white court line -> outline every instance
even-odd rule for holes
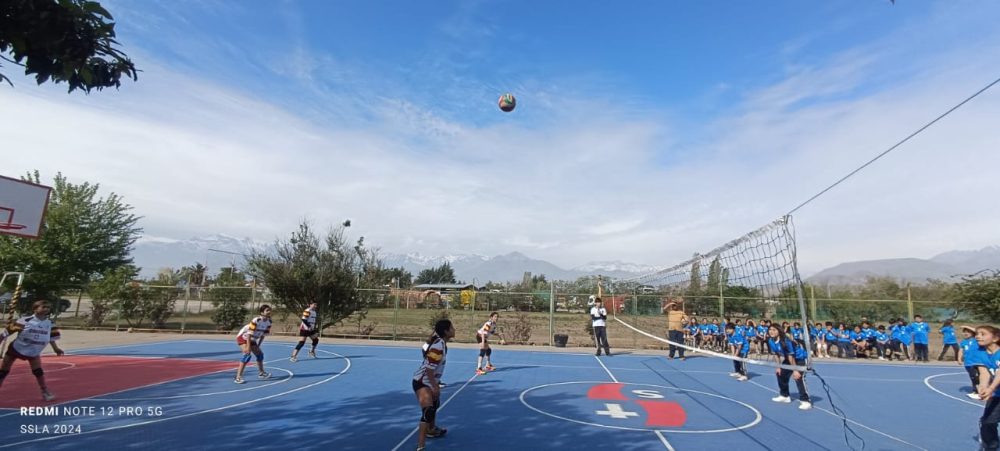
[[[656,435],[668,451],[675,451],[675,450],[666,438],[662,432],[658,431],[654,431]],[[595,356],[594,357],[600,365],[608,374],[615,383],[620,383],[617,379],[599,357]]]
[[[437,411],[439,412],[459,393],[475,379],[478,375],[474,375],[469,379],[457,390],[439,407]],[[391,450],[396,451],[407,442],[410,438],[412,436],[419,431],[419,424]]]
[[[813,408],[824,412],[839,419],[841,419],[875,433],[923,451],[928,451],[927,449],[911,443],[899,438],[874,429],[863,424],[845,417],[842,417],[831,411],[821,407],[817,407],[814,402]],[[752,380],[748,381],[754,385],[774,393],[778,393],[777,391],[762,385]],[[827,400],[831,402],[833,400]]]
[[[930,380],[939,377],[943,376],[956,375],[968,375],[964,372],[959,373],[958,372],[954,373],[946,373],[929,376],[923,380],[924,384],[933,391],[937,393],[952,399],[968,404],[972,405],[978,408],[982,408],[986,405],[983,403],[977,403],[950,395],[939,390],[932,385],[931,386]]]
[[[136,390],[148,388],[174,382],[222,373],[224,372],[235,371],[235,367],[231,367],[215,371],[174,379],[159,382],[136,387],[128,388],[99,395],[102,398],[93,397],[83,398],[53,403],[49,406],[58,406],[80,401],[128,401],[133,399],[105,399],[106,396],[118,394]],[[241,391],[261,388],[290,380],[294,376],[289,377],[270,384],[233,391]],[[11,409],[12,412],[0,415],[1,418],[17,414],[19,414],[19,409]],[[265,361],[265,365],[287,359],[283,358]],[[319,350],[317,351],[335,355],[340,355],[329,351]],[[341,355],[348,362],[348,369],[351,364],[349,359]],[[173,359],[169,357],[155,357],[158,359]],[[137,358],[132,356],[126,356],[130,358]],[[292,345],[287,345],[287,347],[292,347]],[[196,341],[194,340],[185,340],[188,341]]]
[[[342,357],[347,362],[347,366],[342,371],[327,378],[307,385],[286,391],[238,403],[206,410],[198,411],[182,415],[171,417],[160,418],[137,423],[92,430],[87,430],[76,434],[62,435],[57,435],[11,443],[1,444],[0,448],[8,448],[23,444],[53,440],[66,437],[77,437],[83,435],[121,429],[157,423],[204,414],[242,406],[300,391],[332,380],[342,375],[347,373],[351,366],[351,360],[342,355],[327,351],[323,351],[328,353]]]

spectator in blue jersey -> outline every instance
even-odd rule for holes
[[[744,381],[748,380],[748,375],[745,361],[741,359],[746,359],[749,353],[751,345],[750,339],[745,335],[737,332],[735,327],[732,323],[726,325],[726,333],[729,337],[729,343],[732,349],[732,354],[739,359],[733,359],[734,367],[734,372],[729,375],[735,377],[740,381]]]
[[[928,362],[929,360],[928,354],[929,334],[930,327],[923,319],[921,315],[914,315],[914,322],[910,324],[910,330],[912,331],[915,360],[924,362]]]
[[[860,325],[856,325],[851,333],[851,343],[853,347],[853,355],[857,357],[866,357],[868,343],[864,336],[862,327]]]
[[[832,322],[829,321],[825,323],[824,340],[824,353],[826,358],[832,358],[830,353],[831,349],[839,349],[838,341],[838,336]]]
[[[902,361],[905,356],[905,360],[910,360],[909,347],[911,340],[911,331],[905,319],[899,318],[896,323],[896,324],[891,327],[891,332],[892,344],[894,352],[899,351],[898,359]]]
[[[757,326],[752,319],[748,319],[744,328],[745,336],[748,342],[752,349],[756,349],[758,337]]]
[[[799,345],[804,347],[805,344],[803,335],[803,329],[800,322],[795,322],[789,329],[792,337]]]
[[[985,385],[989,378],[989,374],[983,365],[986,359],[976,339],[976,332],[975,328],[968,326],[962,326],[962,332],[963,340],[960,345],[958,355],[958,362],[964,366],[970,378],[972,390],[967,396],[973,399],[979,399],[978,393]],[[980,370],[982,370],[985,379],[981,378]]]
[[[716,350],[720,351],[723,349],[724,335],[724,329],[720,329],[718,318],[712,318],[712,324],[709,325],[709,332],[712,339],[712,347]]]
[[[852,344],[852,334],[851,332],[844,323],[840,323],[837,330],[838,342],[838,358],[843,358],[854,359],[854,350]]]
[[[875,344],[878,354],[878,360],[886,360],[888,351],[890,346],[890,339],[887,333],[884,325],[878,325],[876,332],[874,334]]]
[[[1000,434],[998,434],[998,425],[1000,421],[1000,377],[995,377],[988,387],[979,392],[980,399],[987,401],[983,414],[980,420],[980,433],[981,449],[987,451],[997,451],[1000,447]],[[988,357],[988,366],[992,373],[996,371],[1000,357],[1000,330],[992,326],[984,325],[976,328],[976,341],[985,352]]]
[[[955,354],[956,361],[959,361],[958,356],[959,353],[958,344],[956,337],[952,319],[946,319],[939,330],[942,335],[943,347],[941,352],[937,360],[939,361],[943,361],[948,349],[953,349]]]
[[[700,328],[699,327],[696,319],[692,317],[689,321],[687,327],[687,335],[688,341],[692,346],[696,347],[700,346],[701,340]]]
[[[817,322],[809,328],[810,334],[810,339],[813,353],[816,358],[822,358],[821,350],[825,345],[825,336],[823,323]]]
[[[767,330],[769,329],[771,324],[770,320],[762,319],[760,323],[757,328],[757,334],[759,338],[760,352],[762,354],[766,354],[770,353],[770,349],[767,344],[768,336]]]
[[[780,365],[805,366],[808,356],[807,351],[784,333],[779,326],[773,325],[768,330],[769,338],[769,345]],[[805,384],[804,375],[801,371],[782,368],[776,368],[779,390],[779,396],[772,398],[772,401],[783,403],[790,403],[789,379],[794,378],[798,387],[800,404],[798,409],[809,410],[812,406]]]
[[[863,321],[861,325],[861,334],[862,338],[866,343],[866,357],[872,358],[871,351],[877,347],[876,344],[875,333],[876,331],[868,321]]]

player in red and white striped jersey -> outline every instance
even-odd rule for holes
[[[316,310],[318,304],[313,301],[303,313],[301,317],[301,322],[299,328],[299,340],[289,360],[296,363],[297,357],[300,350],[304,345],[307,337],[311,339],[312,345],[309,355],[316,359],[316,348],[319,341],[318,337],[319,333],[317,321],[318,317]]]
[[[237,343],[243,353],[234,383],[241,384],[245,382],[242,376],[247,365],[251,359],[251,353],[256,357],[257,365],[259,372],[258,376],[262,379],[267,379],[272,376],[265,371],[263,353],[260,347],[263,341],[265,336],[270,334],[271,326],[271,307],[265,303],[259,309],[259,316],[254,318],[240,330],[237,336]]]
[[[436,322],[435,327],[435,333],[428,338],[423,349],[423,360],[420,366],[412,378],[412,386],[422,410],[417,439],[417,451],[423,451],[426,437],[434,438],[444,436],[448,430],[437,427],[435,421],[437,411],[440,407],[440,388],[439,381],[443,373],[446,362],[447,350],[447,342],[455,336],[454,328],[450,320],[443,319]]]
[[[476,339],[480,346],[479,356],[477,360],[477,364],[476,375],[483,375],[487,371],[491,371],[495,369],[491,361],[492,350],[489,345],[489,337],[498,333],[497,322],[499,316],[497,312],[492,312],[489,318],[477,332]],[[481,365],[485,356],[486,366]],[[501,343],[506,342],[501,334]]]

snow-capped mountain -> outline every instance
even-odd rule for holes
[[[632,274],[639,273],[644,274],[654,272],[663,268],[650,265],[623,262],[617,261],[600,261],[588,263],[584,265],[573,268],[572,270],[588,273],[600,273],[604,274],[621,273],[628,273]]]
[[[261,249],[270,244],[248,238],[240,238],[222,234],[203,237],[196,237],[184,240],[150,236],[144,236],[137,240],[132,255],[134,263],[141,268],[140,275],[144,277],[153,277],[163,268],[177,269],[199,263],[208,267],[210,274],[216,273],[220,267],[234,265],[241,266],[244,260],[243,256],[255,249]]]

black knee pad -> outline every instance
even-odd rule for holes
[[[303,341],[299,341],[301,342],[298,342],[294,349],[297,351],[301,349],[304,346],[305,342]]]
[[[9,374],[9,371],[7,370],[0,370],[0,381],[3,381],[5,377]]]
[[[488,348],[487,350],[486,348],[486,356],[491,356],[492,350],[492,348]]]
[[[487,350],[485,349],[480,349],[479,354],[480,357],[483,357],[487,355]]]
[[[44,374],[44,372],[42,368],[37,368],[33,370],[32,369],[32,374],[36,377],[42,377]]]
[[[437,407],[435,406],[422,407],[422,416],[420,420],[421,422],[431,424],[434,422],[436,415]]]
[[[436,412],[440,407],[440,398],[435,398],[433,402],[433,407],[435,411]]]
[[[319,339],[317,338],[312,338],[312,347],[314,348],[318,345]]]

